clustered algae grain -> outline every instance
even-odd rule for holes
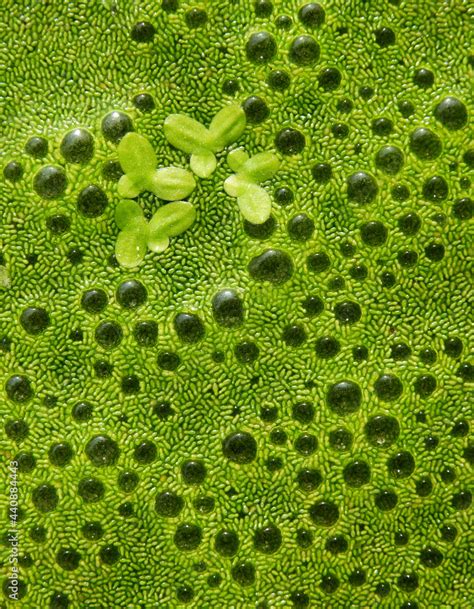
[[[245,609],[312,608],[469,609],[474,595],[469,577],[473,449],[470,431],[473,375],[471,297],[474,146],[472,142],[472,37],[467,0],[445,3],[434,0],[216,1],[194,3],[187,0],[20,3],[6,0],[0,10],[5,32],[0,43],[1,100],[4,122],[0,137],[0,406],[2,420],[0,501],[4,525],[13,513],[19,534],[18,579],[11,577],[12,537],[1,535],[2,607],[31,609],[166,608]],[[18,507],[9,511],[9,461],[17,464]]]

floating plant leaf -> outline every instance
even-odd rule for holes
[[[255,183],[259,183],[267,180],[274,176],[280,166],[280,162],[277,156],[272,151],[264,151],[266,152],[259,153],[251,157],[242,165],[238,171],[239,174],[243,174],[250,180]]]
[[[176,167],[169,167],[156,169],[157,159],[154,150],[147,138],[133,132],[125,135],[118,146],[118,154],[120,163],[125,173],[120,179],[118,185],[118,192],[121,197],[128,198],[136,198],[143,190],[148,190],[165,200],[176,200],[181,199],[189,195],[195,187],[195,181],[191,173],[184,169]]]
[[[187,197],[194,189],[196,184],[192,173],[182,168],[171,166],[172,167],[161,168],[155,171],[151,179],[150,190],[157,196],[162,199],[169,201],[175,201]]]
[[[166,118],[163,126],[165,135],[167,139],[172,145],[181,150],[190,154],[194,153],[198,153],[202,150],[208,150],[210,143],[210,134],[208,129],[198,121],[186,115],[180,114],[172,114]]]
[[[240,105],[232,104],[225,107],[220,111],[216,115],[211,122],[209,128],[213,149],[215,151],[222,150],[225,146],[230,144],[237,140],[244,131],[246,124],[246,118],[245,113]]]
[[[224,183],[224,189],[229,196],[233,197],[237,197],[244,193],[246,189],[251,183],[244,176],[237,174],[233,174],[227,178]]]
[[[224,189],[229,196],[236,197],[239,208],[244,218],[253,224],[262,224],[271,216],[271,199],[267,192],[257,184],[273,177],[278,170],[280,165],[278,157],[271,151],[259,153],[249,158],[246,152],[242,149],[236,149],[228,154],[227,161],[229,166],[237,172],[229,177],[224,181]]]
[[[219,151],[237,139],[242,133],[245,127],[246,121],[245,112],[238,104],[230,104],[217,113],[211,122],[209,129],[194,119],[185,115],[175,114],[168,116],[164,123],[164,133],[170,143],[177,148],[191,154],[190,165],[192,170],[198,177],[205,178],[209,177],[215,169],[217,163],[214,153]]]
[[[272,205],[270,195],[261,187],[255,184],[250,184],[245,188],[244,192],[237,197],[237,202],[240,210],[244,218],[253,224],[262,224],[270,217]]]
[[[10,287],[10,277],[8,271],[6,267],[2,265],[0,265],[0,289],[6,289]]]
[[[132,267],[138,266],[143,259],[145,255],[147,247],[148,229],[145,219],[142,223],[138,222],[120,232],[117,238],[115,249],[115,253],[117,260],[121,266],[133,268]]]
[[[147,241],[147,245],[148,249],[149,249],[155,253],[160,253],[164,251],[168,248],[169,244],[169,238],[163,235],[158,231],[155,233],[151,233],[149,232]]]
[[[134,198],[138,196],[145,188],[146,181],[140,180],[136,180],[132,177],[127,175],[123,175],[120,179],[118,183],[118,193],[120,197],[129,198]]]
[[[148,139],[138,133],[132,132],[128,132],[121,140],[117,149],[119,161],[122,168],[125,173],[139,177],[141,176],[146,177],[156,169],[158,161],[156,155],[152,146]]]
[[[144,219],[143,210],[137,202],[129,199],[125,199],[120,201],[117,205],[115,211],[115,220],[118,227],[123,230],[139,222]]]
[[[196,216],[196,212],[194,207],[191,203],[184,201],[177,201],[162,206],[156,211],[149,223],[149,235],[160,235],[168,237],[177,236],[189,228],[193,223]]]
[[[229,166],[233,171],[237,173],[244,164],[249,158],[248,154],[244,148],[237,148],[228,153],[227,158],[227,162]]]
[[[202,178],[206,178],[210,177],[216,168],[217,162],[215,155],[210,151],[206,150],[196,154],[192,154],[190,158],[190,165],[191,169],[195,175]]]

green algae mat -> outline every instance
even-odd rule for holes
[[[473,104],[472,5],[466,0],[328,0],[320,4],[296,0],[89,0],[3,0],[0,10],[0,299],[1,609],[222,609],[467,609],[472,607],[472,403],[472,252]]]

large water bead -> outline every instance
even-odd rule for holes
[[[275,249],[268,249],[260,255],[253,258],[248,265],[248,269],[251,276],[258,281],[267,281],[274,284],[281,284],[287,281],[293,275],[293,263],[289,255],[285,252]]]

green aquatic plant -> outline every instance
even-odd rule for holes
[[[174,146],[190,155],[190,166],[192,170],[198,177],[209,178],[215,170],[217,162],[215,154],[238,139],[245,129],[246,119],[243,109],[238,104],[230,104],[218,112],[211,121],[208,129],[194,118],[181,114],[173,114],[167,117],[164,123],[164,133],[169,142]]]
[[[6,289],[10,286],[11,282],[7,268],[4,266],[0,265],[0,289]]]
[[[0,609],[472,609],[472,463],[473,328],[469,316],[472,288],[474,146],[472,142],[472,32],[469,0],[318,0],[159,0],[100,2],[2,0],[0,4],[0,109],[0,285],[0,349]],[[219,163],[209,178],[199,180],[180,217],[147,188],[157,167],[189,167],[185,152],[169,144],[163,125],[168,115],[185,114],[208,128],[217,112],[230,105],[242,108],[247,125],[238,138],[211,157],[206,133],[200,173]],[[222,186],[225,179],[262,151],[274,151],[282,166],[269,180],[249,180],[272,198],[271,216],[261,224],[247,221]],[[124,171],[115,154],[120,141],[133,131],[148,139],[156,155],[132,156],[130,194],[141,192],[135,201],[116,194]],[[190,230],[171,236],[190,221],[193,203],[198,217]],[[115,254],[118,234],[124,243],[120,265]],[[152,241],[148,230],[158,213]],[[142,172],[143,158],[153,159]]]
[[[125,267],[135,267],[142,261],[145,255],[147,248],[156,253],[164,252],[168,248],[170,237],[178,236],[189,228],[194,222],[196,215],[195,208],[191,203],[184,201],[177,201],[161,206],[154,214],[149,222],[145,219],[142,208],[136,201],[122,200],[117,206],[115,212],[115,222],[121,230],[117,238],[115,252],[118,263]]]
[[[154,193],[157,197],[169,201],[175,201],[186,197],[195,189],[195,181],[191,173],[184,169],[172,166],[157,169],[157,157],[149,141],[145,137],[133,132],[129,132],[121,140],[117,149],[120,165],[125,173],[118,182],[118,195],[125,198],[135,198],[142,192],[146,190]]]
[[[279,169],[280,163],[277,156],[271,152],[262,152],[251,157],[242,149],[237,149],[228,153],[227,160],[228,164],[236,173],[225,180],[224,188],[229,196],[236,197],[239,208],[245,219],[254,224],[261,224],[268,220],[271,214],[271,197],[264,188],[260,187],[259,183],[267,180],[274,176]]]

